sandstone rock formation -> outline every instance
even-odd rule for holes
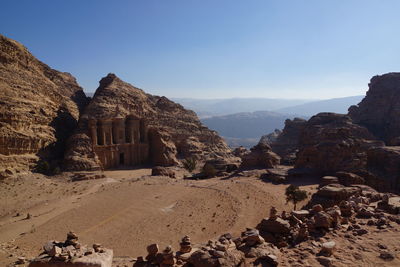
[[[77,83],[74,77],[68,73],[64,73],[54,70],[37,59],[20,43],[0,35],[0,159],[0,171],[5,169],[14,170],[28,170],[38,158],[31,158],[37,156],[47,159],[61,159],[64,152],[64,143],[76,126],[80,112],[87,103],[87,99],[82,89]]]
[[[372,133],[380,139],[385,141],[387,145],[400,145],[400,73],[387,73],[387,74],[375,76],[371,79],[366,96],[358,105],[352,106],[349,109],[349,115],[355,123],[365,126]]]
[[[293,120],[287,119],[285,122],[285,126],[281,133],[276,137],[275,141],[271,142],[270,144],[273,152],[277,153],[282,159],[282,163],[293,164],[295,160],[296,154],[298,148],[300,135],[306,124],[306,120],[299,118],[294,118]]]
[[[307,168],[320,176],[331,175],[340,177],[340,182],[345,185],[358,184],[367,184],[379,190],[385,190],[400,191],[400,177],[399,173],[400,155],[400,151],[399,147],[391,146],[393,147],[384,146],[383,142],[378,140],[365,128],[352,122],[348,116],[339,114],[329,113],[321,113],[312,117],[307,123],[301,134],[299,141],[299,153],[298,151],[295,167],[300,168]]]
[[[261,143],[266,143],[270,145],[275,142],[276,142],[277,138],[282,134],[282,131],[278,129],[275,129],[274,131],[268,134],[261,137],[259,141]]]
[[[262,167],[263,168],[272,168],[279,164],[280,162],[280,157],[272,151],[270,146],[268,144],[260,142],[255,146],[250,149],[250,153],[244,154],[242,157],[242,162],[241,167],[244,168]]]
[[[100,85],[81,118],[77,134],[82,134],[82,138],[73,137],[81,142],[90,137],[95,144],[101,137],[105,140],[94,145],[95,150],[99,151],[103,149],[113,150],[116,152],[99,155],[102,167],[114,167],[119,164],[126,164],[129,159],[130,165],[151,162],[157,165],[168,166],[177,164],[179,159],[192,157],[201,160],[216,158],[233,158],[233,155],[221,137],[215,132],[202,125],[193,111],[188,110],[164,97],[150,95],[139,89],[123,81],[113,74],[109,74],[100,81]],[[90,149],[82,150],[77,142],[72,142],[68,148],[66,159],[67,169],[74,170],[82,170],[82,166],[94,166],[98,164]],[[117,159],[123,154],[117,152],[128,144],[141,146],[126,152],[122,159]],[[130,118],[132,122],[132,129],[140,129],[130,139],[129,122]],[[135,157],[126,155],[139,150],[141,151]],[[80,158],[84,161],[90,159],[91,163],[82,164]],[[118,140],[122,135],[128,140]],[[108,145],[105,149],[96,145]],[[75,155],[73,161],[70,155]],[[111,161],[117,164],[107,164]],[[118,136],[117,140],[113,140]]]
[[[307,122],[305,127],[301,134],[299,142],[299,150],[295,166],[301,168],[309,168],[324,174],[328,175],[337,171],[356,171],[365,168],[367,163],[367,150],[372,147],[379,146],[383,146],[383,144],[375,140],[366,128],[353,124],[351,120],[348,116],[334,113],[321,113],[314,116]]]

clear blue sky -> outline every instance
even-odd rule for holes
[[[364,94],[369,80],[373,75],[400,70],[400,1],[378,0],[295,0],[291,1],[279,0],[274,1],[262,0],[126,0],[107,1],[95,0],[3,0],[1,4],[0,33],[21,42],[37,57],[55,69],[72,73],[88,93],[97,89],[99,79],[112,71],[124,80],[151,93],[171,97],[217,98],[244,97],[324,98]]]

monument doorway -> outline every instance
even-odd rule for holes
[[[120,153],[119,156],[119,165],[124,165],[125,163],[124,153]]]

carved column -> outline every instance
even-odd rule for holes
[[[97,145],[98,144],[97,135],[97,121],[93,119],[91,120],[89,120],[89,125],[91,137],[93,145]]]
[[[113,144],[112,127],[112,121],[110,120],[104,120],[103,122],[103,126],[105,137],[105,145],[111,145]]]
[[[134,143],[140,143],[140,121],[138,120],[134,120],[134,125],[133,129],[134,133]]]
[[[148,136],[147,121],[144,119],[142,119],[140,123],[140,125],[141,139],[142,143],[147,143],[148,141]]]
[[[130,119],[127,120],[126,127],[126,135],[128,143],[132,143],[131,144],[135,143],[134,140],[134,120],[130,118]]]
[[[121,144],[125,143],[125,122],[124,118],[118,118],[113,120],[113,129],[114,139],[116,144]]]
[[[104,122],[105,121],[101,120],[98,125],[99,127],[99,135],[98,137],[100,141],[99,144],[102,145],[106,145],[106,140],[105,135],[106,137],[105,131],[105,127]]]

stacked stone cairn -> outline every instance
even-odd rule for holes
[[[91,247],[81,245],[78,239],[79,239],[76,233],[71,231],[67,233],[67,237],[64,242],[56,241],[48,241],[43,247],[43,252],[35,259],[31,262],[29,266],[32,267],[60,266],[76,266],[80,264],[84,264],[89,262],[95,267],[99,266],[104,267],[111,267],[113,255],[112,250],[103,248],[102,244],[95,244]]]

